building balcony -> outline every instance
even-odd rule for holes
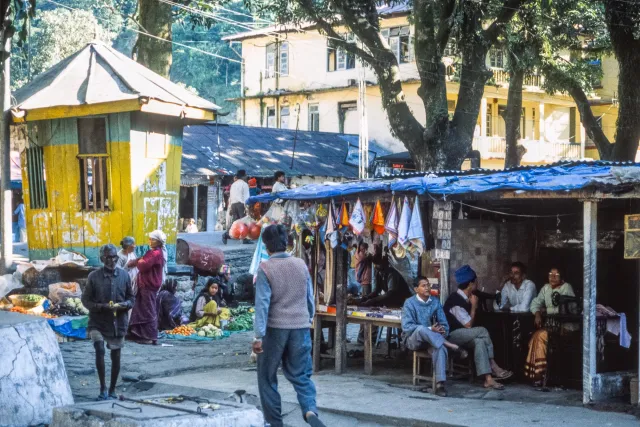
[[[519,144],[525,147],[527,151],[523,157],[522,161],[528,163],[550,163],[565,160],[577,160],[582,158],[581,143],[557,142],[551,142],[535,140],[520,140]],[[506,141],[504,137],[493,137],[474,137],[472,147],[480,152],[482,159],[505,159]]]
[[[510,78],[509,72],[502,68],[491,68],[493,75],[493,84],[500,86],[508,86]],[[526,74],[524,78],[523,85],[525,87],[531,87],[540,88],[543,84],[544,81],[543,76],[536,74]]]

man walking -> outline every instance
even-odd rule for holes
[[[247,178],[245,170],[238,170],[234,178],[234,182],[230,187],[228,215],[229,220],[227,226],[227,230],[222,237],[223,243],[226,245],[229,238],[229,231],[233,222],[245,216],[245,205],[250,196],[250,190],[246,180]],[[243,242],[247,244],[247,239]]]
[[[128,311],[133,307],[134,301],[130,276],[122,269],[116,266],[118,259],[117,248],[112,244],[108,244],[101,247],[99,256],[104,266],[89,274],[87,283],[82,296],[82,303],[89,311],[88,334],[92,341],[95,349],[95,358],[100,384],[100,393],[97,400],[117,399],[115,392],[116,385],[120,369],[121,350],[123,346],[128,324]],[[110,351],[112,364],[110,386],[107,395],[105,381],[105,340]]]
[[[272,225],[263,230],[262,239],[270,256],[268,260],[261,263],[257,275],[256,283],[255,314],[253,351],[258,355],[257,362],[258,388],[265,420],[272,427],[282,427],[281,398],[277,388],[277,372],[281,362],[284,375],[292,384],[296,392],[304,420],[312,426],[325,426],[318,418],[315,385],[311,379],[312,371],[310,326],[315,311],[312,281],[307,268],[303,260],[291,256],[285,252],[288,239],[285,227],[281,225]]]

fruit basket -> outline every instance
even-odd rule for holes
[[[29,308],[37,307],[44,298],[44,297],[40,295],[30,294],[24,295],[16,295],[8,296],[14,306],[18,307]]]

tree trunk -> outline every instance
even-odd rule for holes
[[[640,3],[636,1],[609,0],[605,2],[605,12],[612,45],[619,66],[618,87],[618,95],[619,99],[618,118],[616,128],[616,139],[613,149],[611,160],[618,161],[631,161],[635,159],[637,153],[640,137],[640,66],[640,41],[637,36],[638,22],[640,18]]]
[[[172,9],[171,5],[155,0],[139,0],[138,8],[139,20],[140,25],[151,35],[158,37],[163,40],[157,39],[144,34],[139,34],[134,50],[136,61],[158,74],[164,77],[168,78],[172,62]]]
[[[506,133],[505,138],[506,142],[505,161],[505,168],[516,167],[520,165],[520,157],[518,147],[518,142],[521,137],[520,129],[522,113],[522,91],[525,72],[521,69],[516,69],[510,73],[507,106],[504,119],[506,127]]]
[[[618,90],[619,104],[615,143],[613,149],[611,160],[618,161],[634,161],[637,154],[640,138],[640,43],[634,41],[624,47],[614,46],[619,66],[619,75]]]

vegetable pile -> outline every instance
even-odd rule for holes
[[[86,309],[82,303],[80,298],[65,298],[63,302],[59,305],[55,305],[49,309],[50,313],[60,316],[73,316],[88,315],[89,313],[88,309]]]
[[[245,307],[241,307],[235,308],[230,309],[231,313],[231,317],[227,325],[226,329],[230,331],[247,331],[253,329],[254,315],[255,310],[251,307]]]
[[[172,335],[189,336],[197,334],[196,330],[188,326],[184,325],[175,328],[169,331],[165,331],[168,335]]]
[[[223,331],[220,329],[212,325],[206,325],[204,326],[198,330],[197,335],[201,337],[213,338],[220,337],[223,335]]]

